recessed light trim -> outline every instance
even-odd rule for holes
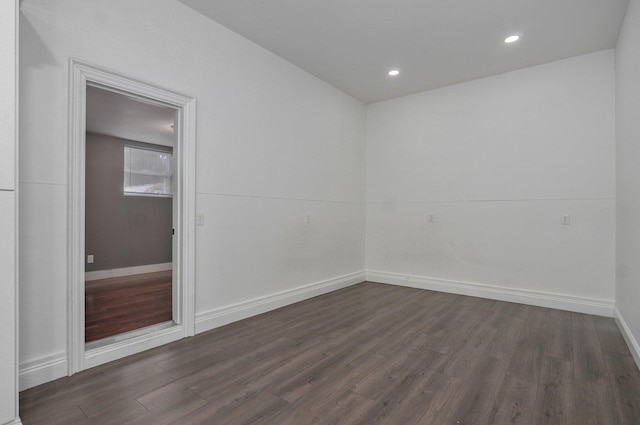
[[[390,76],[398,76],[400,73],[400,71],[396,69],[393,69],[388,72],[389,77]]]
[[[512,35],[505,38],[504,42],[507,43],[513,43],[519,40],[521,36],[513,34],[515,35]]]

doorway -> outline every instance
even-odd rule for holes
[[[195,99],[76,60],[71,60],[69,175],[69,287],[68,342],[69,374],[194,334],[195,322],[194,277],[195,139]],[[113,312],[114,305],[105,306],[106,299],[124,310],[141,314],[116,313],[116,322],[101,321],[106,313]]]
[[[173,229],[177,226],[173,222],[174,168],[174,145],[175,109],[154,104],[123,94],[88,85],[86,89],[85,186],[85,348],[95,348],[171,326],[173,322]]]

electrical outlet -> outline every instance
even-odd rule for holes
[[[205,214],[203,213],[197,213],[196,216],[196,226],[204,226],[205,222]]]
[[[432,214],[428,216],[428,223],[435,223],[435,215]]]
[[[565,214],[561,216],[561,225],[570,225],[571,218],[569,214]]]
[[[87,263],[90,264],[94,263],[94,255],[87,255]]]

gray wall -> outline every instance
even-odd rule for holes
[[[118,138],[88,133],[86,139],[86,202],[85,206],[86,222],[85,253],[94,255],[94,264],[86,264],[86,271],[104,270],[152,264],[167,263],[172,261],[172,198],[123,196],[123,148],[125,144],[132,145],[137,143]]]

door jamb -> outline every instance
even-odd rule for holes
[[[68,275],[67,355],[69,375],[94,366],[195,334],[195,181],[196,99],[78,60],[70,59],[69,105],[68,194]],[[178,206],[174,242],[175,255],[174,274],[178,287],[174,302],[178,314],[174,316],[175,326],[157,332],[88,351],[85,350],[84,328],[85,244],[85,190],[86,84],[120,93],[132,95],[158,105],[169,106],[177,111],[175,124],[176,144],[174,148],[176,184],[178,199],[174,199]]]

